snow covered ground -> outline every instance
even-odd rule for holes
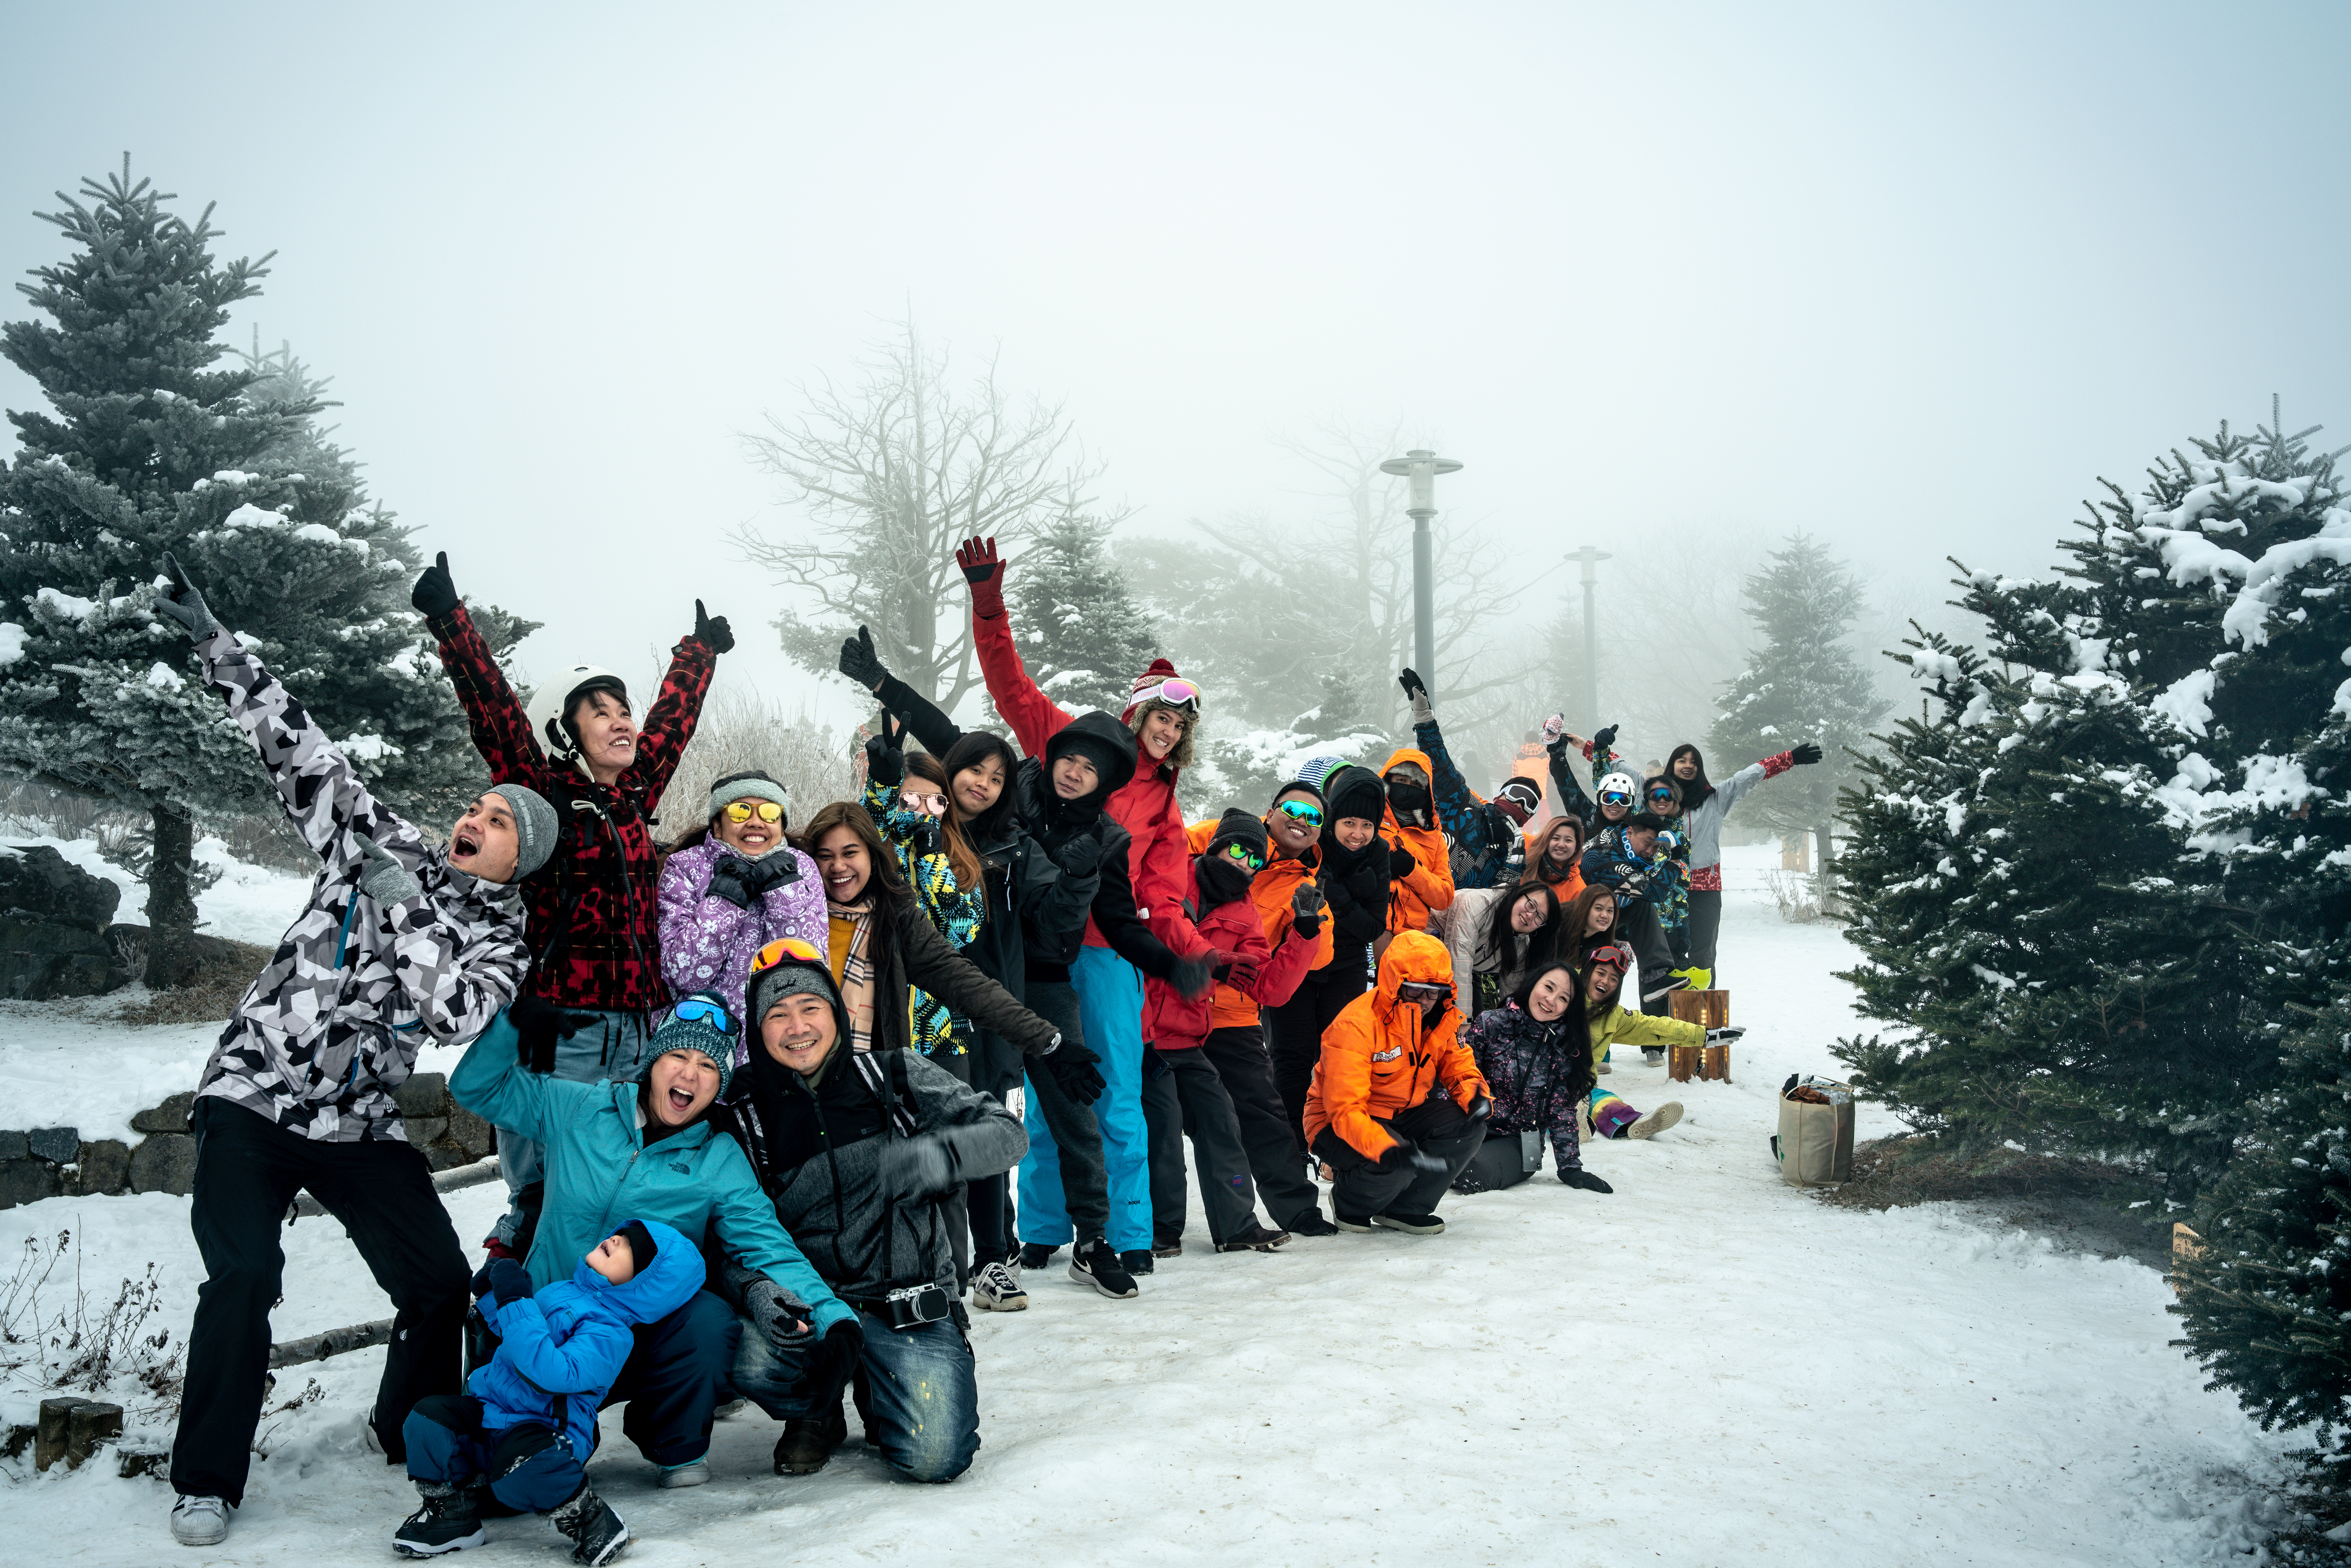
[[[815,1478],[776,1478],[768,1458],[778,1428],[752,1408],[718,1425],[709,1487],[664,1494],[612,1425],[592,1474],[637,1534],[638,1563],[1025,1561],[1728,1564],[1786,1559],[1792,1547],[1859,1563],[2143,1564],[2211,1562],[2257,1547],[2287,1438],[2263,1436],[2173,1349],[2163,1278],[2136,1262],[2083,1257],[1940,1207],[1872,1215],[1831,1208],[1781,1183],[1767,1149],[1776,1086],[1791,1071],[1834,1071],[1828,1042],[1852,1026],[1848,988],[1829,976],[1851,958],[1834,926],[1783,925],[1760,883],[1776,851],[1732,850],[1721,975],[1748,1035],[1734,1055],[1734,1083],[1667,1086],[1663,1071],[1620,1061],[1610,1083],[1643,1109],[1674,1094],[1690,1114],[1655,1143],[1601,1145],[1587,1156],[1615,1194],[1571,1192],[1545,1174],[1512,1192],[1447,1198],[1446,1235],[1299,1240],[1278,1255],[1193,1253],[1162,1264],[1136,1302],[1106,1301],[1052,1270],[1030,1277],[1031,1311],[977,1321],[985,1444],[970,1474],[945,1489],[893,1485],[857,1440]],[[311,1563],[380,1560],[413,1493],[359,1440],[380,1352],[284,1374],[279,1401],[316,1376],[323,1396],[267,1424],[267,1448],[225,1548],[200,1553],[170,1546],[163,1484],[0,1464],[9,1531],[57,1562]],[[91,1291],[158,1261],[174,1322],[185,1323],[201,1277],[181,1199],[152,1197],[50,1201],[0,1214],[0,1250],[72,1227]],[[381,1315],[385,1305],[332,1221],[303,1221],[292,1229],[279,1339]],[[53,1035],[84,1027],[10,1011],[0,1019],[0,1087],[50,1098],[67,1080],[26,1073]],[[549,1526],[495,1521],[483,1562],[559,1562]],[[54,1041],[96,1076],[148,1044],[92,1034]],[[480,1235],[499,1199],[482,1188],[452,1197],[461,1236]],[[21,1420],[31,1395],[16,1390],[0,1412]],[[1894,1129],[1865,1106],[1863,1138]],[[153,1064],[193,1047],[157,1040]]]

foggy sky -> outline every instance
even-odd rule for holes
[[[2249,428],[2282,392],[2288,422],[2349,443],[2340,76],[2351,13],[2339,6],[1415,6],[425,8],[367,17],[312,8],[9,5],[0,11],[0,271],[13,280],[65,251],[33,211],[131,156],[191,216],[215,201],[224,256],[277,251],[264,293],[236,315],[334,379],[335,419],[382,500],[452,560],[459,587],[549,624],[525,646],[526,664],[601,662],[634,673],[690,626],[695,596],[732,617],[742,643],[721,674],[849,712],[847,684],[791,672],[766,626],[780,598],[724,540],[741,523],[789,528],[737,439],[908,308],[967,366],[999,343],[1007,383],[1061,398],[1142,532],[1260,507],[1317,549],[1327,513],[1270,436],[1337,416],[1415,421],[1468,465],[1439,499],[1544,559],[1580,544],[1709,528],[1816,531],[1886,580],[1939,583],[1945,552],[2005,571],[2039,569],[2078,500],[2225,418]],[[34,406],[30,382],[0,366],[0,405]],[[1670,609],[1667,584],[1616,581],[1610,591]]]

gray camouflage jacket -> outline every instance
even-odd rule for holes
[[[522,904],[515,887],[483,882],[453,867],[412,826],[379,803],[308,712],[232,634],[223,628],[197,644],[210,680],[260,756],[294,825],[322,862],[309,901],[238,1004],[204,1070],[196,1093],[223,1098],[318,1142],[406,1139],[392,1092],[409,1077],[423,1041],[462,1044],[477,1035],[515,996],[528,966]],[[358,891],[364,862],[354,835],[370,837],[416,875],[422,895],[385,907]]]

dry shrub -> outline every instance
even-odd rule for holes
[[[857,784],[852,761],[862,760],[862,736],[840,732],[802,712],[788,717],[778,704],[748,692],[730,689],[707,703],[661,804],[659,839],[673,842],[705,823],[701,812],[712,782],[729,774],[758,768],[780,780],[791,795],[790,821],[804,823],[827,801],[855,798]]]
[[[0,1374],[39,1391],[64,1390],[105,1394],[127,1378],[156,1401],[134,1412],[142,1420],[175,1419],[183,1389],[184,1347],[159,1320],[163,1311],[156,1265],[149,1263],[141,1278],[122,1280],[111,1302],[94,1301],[81,1281],[78,1251],[70,1230],[61,1230],[51,1243],[27,1238],[12,1277],[0,1284]],[[68,1285],[55,1277],[71,1255],[69,1297],[60,1303],[44,1304],[45,1290],[53,1298]]]

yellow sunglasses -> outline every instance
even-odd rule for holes
[[[756,811],[761,821],[771,823],[778,821],[783,817],[783,807],[777,802],[763,800],[737,800],[727,803],[721,810],[727,821],[737,823],[747,821]]]

